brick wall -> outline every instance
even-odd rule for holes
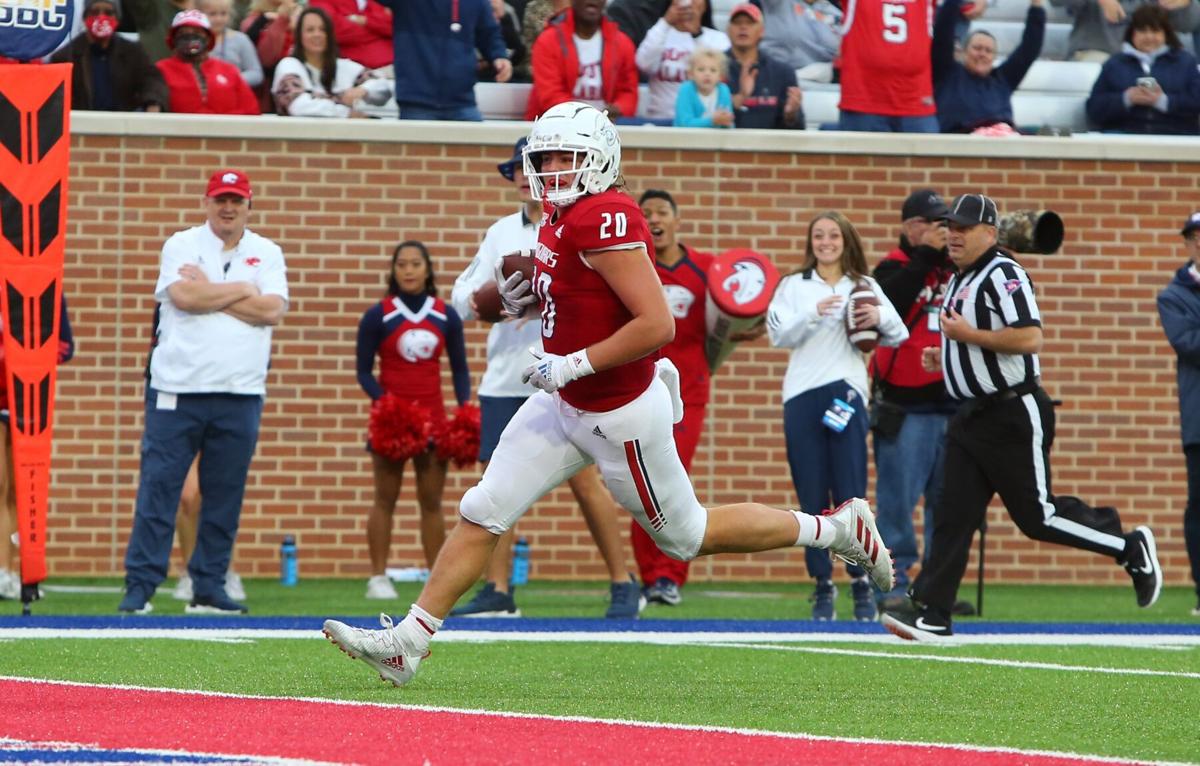
[[[276,573],[281,535],[297,535],[303,576],[365,576],[365,519],[371,499],[370,468],[363,450],[367,402],[354,381],[353,346],[358,317],[380,296],[392,245],[413,237],[430,244],[445,294],[492,220],[516,210],[516,201],[495,171],[521,126],[400,126],[395,123],[93,115],[75,113],[66,278],[78,353],[59,377],[49,557],[54,575],[119,574],[136,492],[145,362],[159,250],[168,234],[203,221],[200,203],[207,175],[218,166],[243,167],[256,185],[252,228],[282,244],[288,262],[293,304],[276,335],[269,395],[245,504],[236,559],[241,572],[264,577]],[[1063,400],[1053,461],[1055,489],[1121,508],[1126,522],[1154,524],[1169,582],[1184,583],[1186,570],[1180,519],[1185,500],[1185,477],[1178,439],[1173,360],[1156,318],[1153,298],[1182,259],[1177,229],[1192,208],[1198,163],[1175,162],[1183,144],[1050,139],[989,143],[951,138],[754,134],[626,129],[623,171],[631,189],[667,188],[680,202],[685,242],[709,251],[747,245],[769,253],[784,270],[797,265],[807,223],[817,210],[839,208],[860,228],[873,263],[894,245],[900,200],[913,188],[930,184],[949,194],[985,189],[1007,209],[1045,206],[1061,213],[1069,231],[1062,253],[1023,258],[1037,284],[1047,331],[1042,363],[1048,391]],[[779,389],[787,355],[760,342],[735,354],[715,379],[708,426],[693,472],[701,502],[717,504],[749,498],[784,507],[795,503],[785,462]],[[990,518],[989,568],[998,581],[1123,582],[1121,570],[1093,555],[1031,542],[995,506]],[[557,491],[522,520],[521,531],[531,537],[535,577],[598,578],[604,573],[568,492]],[[793,551],[755,556],[721,556],[694,564],[696,579],[804,579],[803,555]],[[408,482],[396,513],[393,566],[420,562],[413,489]],[[474,470],[452,470],[445,496],[446,520],[453,522],[457,499],[475,478]],[[467,331],[474,381],[483,370],[483,328]]]

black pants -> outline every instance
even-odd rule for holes
[[[1030,538],[1088,550],[1120,559],[1126,546],[1117,510],[1111,507],[1093,508],[1076,497],[1051,494],[1049,455],[1055,432],[1055,416],[1052,401],[1041,388],[1003,401],[972,401],[963,405],[947,427],[943,493],[935,512],[932,546],[928,562],[913,586],[914,599],[949,613],[967,565],[972,537],[983,522],[990,499],[998,492],[1008,512],[1022,532]]]
[[[1200,593],[1200,445],[1187,445],[1185,449],[1188,483],[1188,499],[1184,517],[1184,537],[1191,568],[1192,577],[1198,593]]]

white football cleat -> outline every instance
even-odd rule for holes
[[[334,620],[326,620],[323,627],[323,633],[330,641],[353,659],[361,659],[377,671],[382,679],[398,687],[406,685],[415,675],[422,660],[429,656],[428,650],[422,657],[411,654],[404,646],[398,631],[394,629],[393,620],[386,614],[380,614],[381,631],[356,628]]]
[[[867,501],[860,498],[854,498],[843,503],[827,515],[842,526],[837,538],[830,548],[831,553],[849,563],[866,569],[877,587],[885,593],[893,589],[894,579],[893,564],[890,553],[878,532],[873,514]]]
[[[180,575],[176,584],[172,592],[172,598],[175,600],[190,602],[193,598],[193,586],[192,581],[189,575],[185,573]]]

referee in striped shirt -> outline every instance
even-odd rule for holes
[[[958,271],[949,284],[941,316],[942,346],[925,348],[923,361],[929,372],[941,367],[949,395],[963,402],[946,431],[943,497],[936,508],[931,553],[911,591],[914,609],[885,612],[880,621],[894,634],[914,641],[952,636],[951,612],[967,563],[972,537],[984,519],[989,500],[997,493],[1020,530],[1031,538],[1087,550],[1113,557],[1131,576],[1139,606],[1148,607],[1158,598],[1162,580],[1153,534],[1145,525],[1125,535],[1115,508],[1093,508],[1078,498],[1051,493],[1049,454],[1054,437],[1055,415],[1051,399],[1040,386],[1038,353],[1043,339],[1040,314],[1027,273],[997,242],[997,210],[994,202],[982,194],[958,196],[947,214],[949,254]]]

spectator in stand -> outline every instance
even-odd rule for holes
[[[1050,0],[1052,5],[1063,8],[1075,19],[1068,41],[1068,59],[1104,63],[1112,55],[1121,51],[1123,42],[1127,36],[1130,16],[1140,7],[1147,4],[1156,5],[1168,12],[1172,28],[1181,33],[1190,33],[1200,28],[1200,3],[1195,0],[1098,0]]]
[[[859,327],[877,328],[882,345],[898,345],[909,337],[905,324],[877,283],[869,278],[862,243],[853,226],[841,213],[830,211],[817,215],[809,224],[804,259],[798,270],[780,282],[768,309],[767,326],[771,346],[790,349],[790,359],[783,383],[783,419],[788,461],[802,512],[817,514],[867,492],[868,377],[863,353],[850,342],[845,325],[850,295],[860,280],[866,280],[878,299],[878,305],[857,304],[855,312]],[[813,620],[836,619],[833,567],[827,551],[811,547],[806,550],[807,571],[817,582],[812,598]],[[876,616],[875,596],[864,569],[849,565],[856,621],[873,621]]]
[[[83,7],[85,31],[51,56],[52,63],[72,63],[72,109],[106,111],[140,111],[157,112],[165,109],[168,102],[168,92],[161,75],[139,43],[127,40],[116,34],[120,9],[117,0],[87,0]]]
[[[531,53],[537,38],[546,27],[549,20],[570,7],[571,0],[531,0],[525,7],[521,25],[522,37],[526,53]],[[528,81],[532,78],[531,56],[527,56],[526,61],[519,66],[514,77],[519,78],[523,81]]]
[[[180,12],[173,22],[167,41],[176,53],[173,57],[161,60],[156,64],[168,87],[170,111],[180,113],[261,115],[258,101],[234,65],[208,56],[214,45],[214,39],[207,15],[195,9]]]
[[[1147,4],[1132,13],[1121,53],[1112,56],[1104,65],[1094,85],[1086,105],[1089,121],[1101,131],[1126,133],[1196,135],[1200,132],[1200,75],[1195,57],[1184,50],[1171,24],[1168,12],[1161,7]]]
[[[1011,98],[1031,66],[1040,54],[1046,25],[1046,13],[1042,0],[1031,0],[1021,42],[1000,67],[994,66],[998,43],[990,33],[978,30],[967,37],[961,63],[955,59],[955,27],[961,15],[961,0],[946,0],[936,14],[932,44],[932,76],[940,128],[943,133],[969,133],[981,128],[1005,125],[1015,134]]]
[[[690,79],[679,88],[673,125],[677,127],[710,127],[731,128],[734,123],[732,100],[729,88],[722,80],[727,76],[728,62],[725,53],[707,48],[698,48],[691,53],[689,71]]]
[[[400,119],[479,121],[483,119],[475,100],[474,87],[477,80],[477,49],[496,68],[495,82],[506,82],[512,77],[512,66],[489,0],[378,0],[393,11],[393,36],[396,97]]]
[[[271,92],[276,67],[279,61],[290,54],[294,46],[292,31],[304,6],[293,0],[256,0],[241,25],[241,29],[254,43],[264,74],[264,81],[255,90],[263,111],[272,113],[276,111]]]
[[[513,7],[502,0],[490,0],[494,16],[499,26],[506,50],[506,58],[512,63],[514,79],[519,70],[527,72],[525,65],[528,50],[523,39],[520,21]],[[477,77],[480,82],[495,82],[497,73],[496,68],[491,62],[484,59],[482,54],[477,51]]]
[[[690,79],[689,59],[694,49],[705,48],[722,53],[730,49],[730,41],[725,34],[714,29],[702,26],[701,20],[707,8],[707,0],[673,0],[665,14],[648,32],[637,49],[636,62],[639,70],[646,78],[649,84],[648,102],[645,108],[645,115],[655,120],[670,120],[676,116],[677,97],[681,85]]]
[[[736,128],[784,129],[805,129],[805,121],[802,109],[802,92],[798,85],[794,69],[762,53],[759,44],[763,36],[763,23],[762,10],[750,3],[742,3],[732,8],[728,30],[732,45],[729,55],[729,77]]]
[[[830,64],[837,56],[841,39],[840,31],[843,15],[839,7],[828,0],[759,0],[763,13],[765,31],[761,47],[767,55],[797,70],[815,63]]]
[[[608,5],[607,16],[613,22],[630,38],[635,47],[640,45],[648,32],[668,10],[673,0],[612,0]],[[713,26],[710,13],[705,21],[704,26]]]
[[[134,19],[139,40],[153,64],[174,54],[166,41],[174,18],[179,12],[195,8],[194,0],[123,0],[130,16]]]
[[[231,0],[199,0],[197,7],[208,16],[214,41],[212,56],[234,65],[240,72],[247,85],[253,89],[264,82],[264,74],[254,44],[246,34],[228,27],[231,13]]]
[[[905,13],[892,12],[895,7],[886,0],[848,0],[841,51],[841,92],[839,129],[852,131],[937,133],[939,129],[933,95],[931,50],[932,0],[920,0],[901,6]],[[982,8],[985,4],[981,1],[974,4]]]
[[[332,30],[332,23],[325,10],[309,6],[300,13],[293,54],[280,61],[276,69],[272,90],[278,112],[285,115],[315,117],[363,118],[368,116],[356,108],[361,98],[380,105],[388,100],[390,89],[385,80],[370,78],[368,70],[356,62],[340,57],[336,38]]]
[[[536,41],[531,55],[533,63],[533,84],[525,116],[531,121],[553,106],[572,100],[584,102],[606,113],[611,120],[636,115],[638,99],[638,76],[633,43],[616,25],[604,16],[605,0],[571,0],[571,7],[552,18]]]
[[[310,0],[309,7],[322,8],[332,21],[334,36],[337,40],[341,55],[370,69],[385,67],[393,63],[393,20],[391,10],[381,4],[367,0]]]

